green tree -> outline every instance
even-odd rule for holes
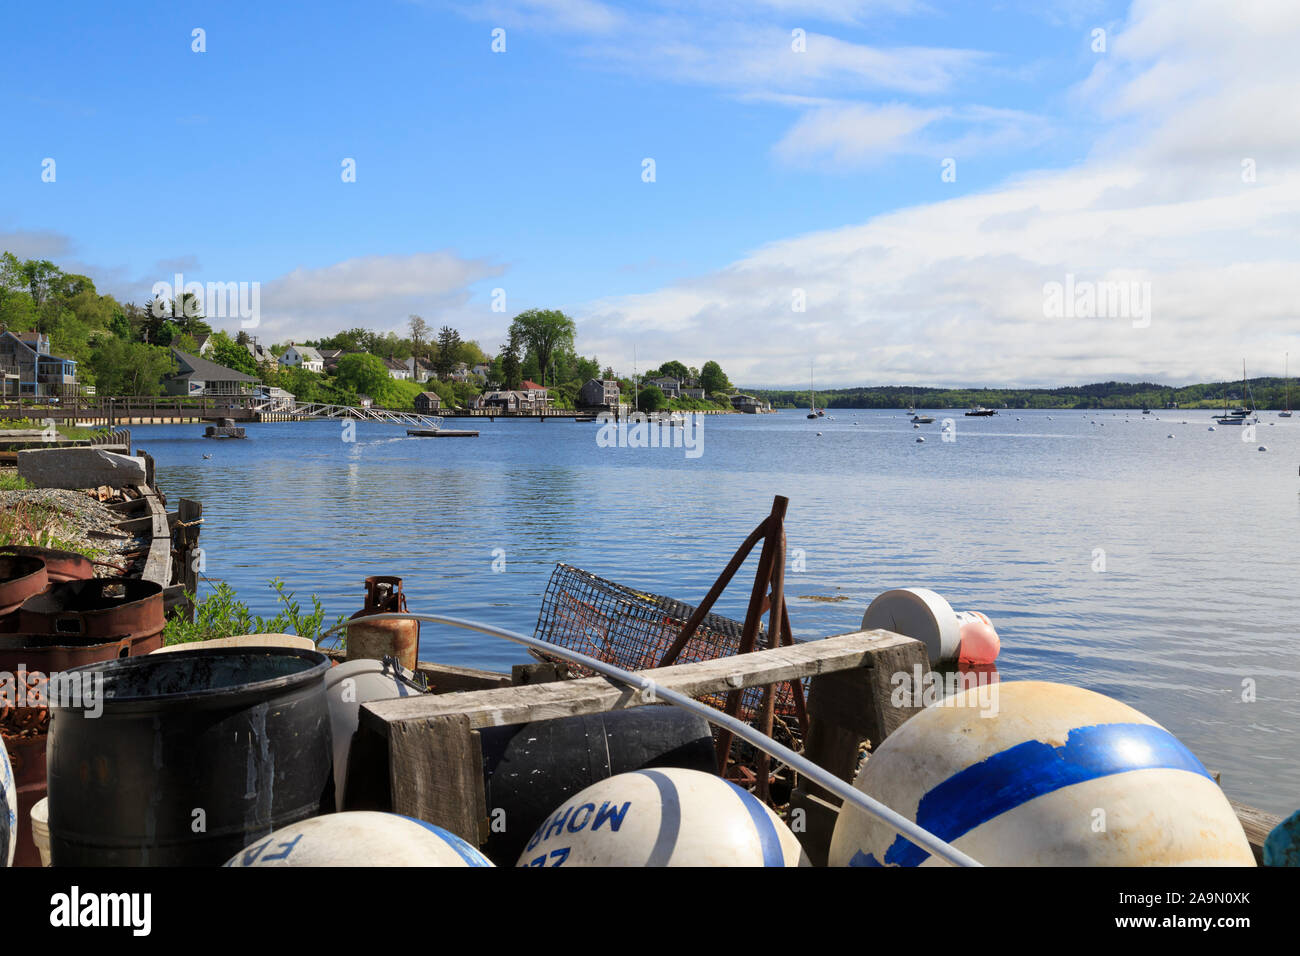
[[[170,351],[165,348],[127,341],[113,336],[104,338],[92,355],[90,366],[95,379],[98,394],[102,396],[136,396],[157,395],[163,391],[162,379],[176,370]]]
[[[638,408],[643,411],[657,411],[667,408],[668,402],[663,392],[658,386],[650,385],[642,389],[638,396]]]
[[[517,342],[512,337],[500,355],[500,374],[499,379],[503,388],[509,390],[518,389],[522,383],[522,371]]]
[[[413,314],[408,317],[408,324],[411,334],[410,338],[413,354],[417,359],[425,356],[424,346],[428,343],[431,330],[427,323],[421,316]]]
[[[377,399],[390,379],[387,368],[382,360],[376,356],[364,353],[356,353],[341,357],[336,376],[338,383],[360,395],[365,394]]]
[[[557,349],[572,348],[576,328],[572,319],[560,310],[541,310],[533,309],[521,313],[514,318],[509,331],[511,338],[517,341],[535,355],[538,369],[543,378],[539,383],[545,385],[545,374],[550,365],[552,355]]]
[[[715,361],[707,361],[701,369],[699,377],[700,383],[707,395],[729,392],[732,386],[719,364]]]
[[[659,368],[658,372],[646,377],[658,377],[665,376],[683,380],[689,378],[689,370],[684,364],[678,361],[670,361],[665,363]]]
[[[436,372],[444,379],[453,371],[457,360],[457,354],[462,344],[460,336],[458,331],[448,326],[444,326],[439,330],[438,343],[438,354],[434,363]]]
[[[254,376],[258,374],[257,362],[246,348],[238,344],[225,332],[216,332],[211,337],[212,350],[209,359],[219,365]]]

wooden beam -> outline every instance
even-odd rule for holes
[[[390,783],[394,812],[430,822],[458,835],[477,846],[486,839],[487,815],[482,753],[478,733],[470,729],[469,721],[462,715],[449,715],[405,722],[393,726],[388,740]]]
[[[171,536],[167,513],[163,504],[151,489],[142,489],[142,494],[148,501],[151,517],[152,538],[144,569],[141,578],[157,583],[166,588],[171,584]]]
[[[420,696],[364,703],[361,716],[380,732],[402,722],[430,719],[454,714],[465,716],[470,728],[511,725],[552,718],[596,713],[642,705],[639,695],[624,686],[601,677],[496,689],[469,693]],[[878,655],[894,647],[922,646],[921,642],[882,629],[845,634],[814,641],[642,672],[663,687],[693,697],[870,666]]]
[[[1282,822],[1282,817],[1230,800],[1229,802],[1244,830],[1258,865],[1262,865],[1262,853],[1263,845],[1269,833]]]

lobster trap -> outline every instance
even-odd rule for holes
[[[623,585],[567,564],[557,564],[543,596],[535,634],[539,639],[633,671],[716,659],[794,643],[783,595],[785,552],[784,515],[789,499],[777,496],[768,517],[748,536],[698,607]],[[704,696],[701,700],[755,725],[766,734],[788,738],[785,742],[797,746],[807,729],[804,682],[797,680],[779,684],[747,688]],[[760,540],[763,546],[744,623],[712,613],[710,609]],[[719,771],[727,776],[754,777],[761,795],[766,797],[770,779],[769,757],[762,752],[732,752],[732,735],[726,731],[716,731]],[[570,672],[590,677],[588,670],[569,664]],[[768,628],[762,628],[762,615],[769,615]]]

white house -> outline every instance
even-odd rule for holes
[[[383,360],[383,361],[390,377],[394,379],[406,381],[412,380],[412,370],[403,362],[388,358]]]
[[[307,346],[296,346],[291,342],[285,352],[280,356],[279,363],[284,366],[299,367],[311,372],[324,373],[324,359],[315,348]]]
[[[436,377],[434,369],[431,363],[422,358],[418,359],[412,357],[405,360],[404,365],[411,374],[411,380],[421,384],[427,382],[431,378]]]

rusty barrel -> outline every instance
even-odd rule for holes
[[[364,623],[365,616],[383,613],[405,612],[407,608],[401,577],[374,576],[366,578],[366,599],[363,609],[353,614],[347,627],[346,660],[395,658],[400,665],[412,671],[417,668],[419,648],[419,622],[411,620],[393,620]]]
[[[96,709],[52,702],[48,758],[48,823],[53,866],[220,865],[236,853],[284,826],[334,809],[331,724],[324,682],[331,660],[317,651],[269,647],[201,650],[128,658],[76,669],[70,673],[102,680]]]
[[[129,655],[132,645],[131,638],[122,634],[105,640],[90,638],[88,643],[76,643],[77,639],[45,634],[0,634],[0,728],[0,734],[14,770],[18,793],[17,844],[15,866],[41,866],[41,860],[31,832],[30,808],[46,796],[46,753],[49,713],[46,699],[36,700],[37,706],[18,706],[33,703],[33,698],[45,695],[49,676],[91,663],[107,661]]]
[[[162,586],[154,582],[135,579],[98,579],[65,581],[27,600],[19,610],[19,630],[26,633],[53,635],[79,645],[100,644],[112,640],[128,639],[130,643],[129,653],[133,656],[146,654],[161,646],[165,617]]]
[[[18,622],[17,609],[29,598],[45,590],[48,586],[48,575],[45,562],[40,557],[4,554],[0,556],[0,634],[17,630]]]
[[[0,550],[0,557],[7,556],[30,557],[39,558],[45,562],[48,580],[51,585],[67,581],[93,578],[94,566],[89,559],[78,553],[31,546],[8,546]]]

